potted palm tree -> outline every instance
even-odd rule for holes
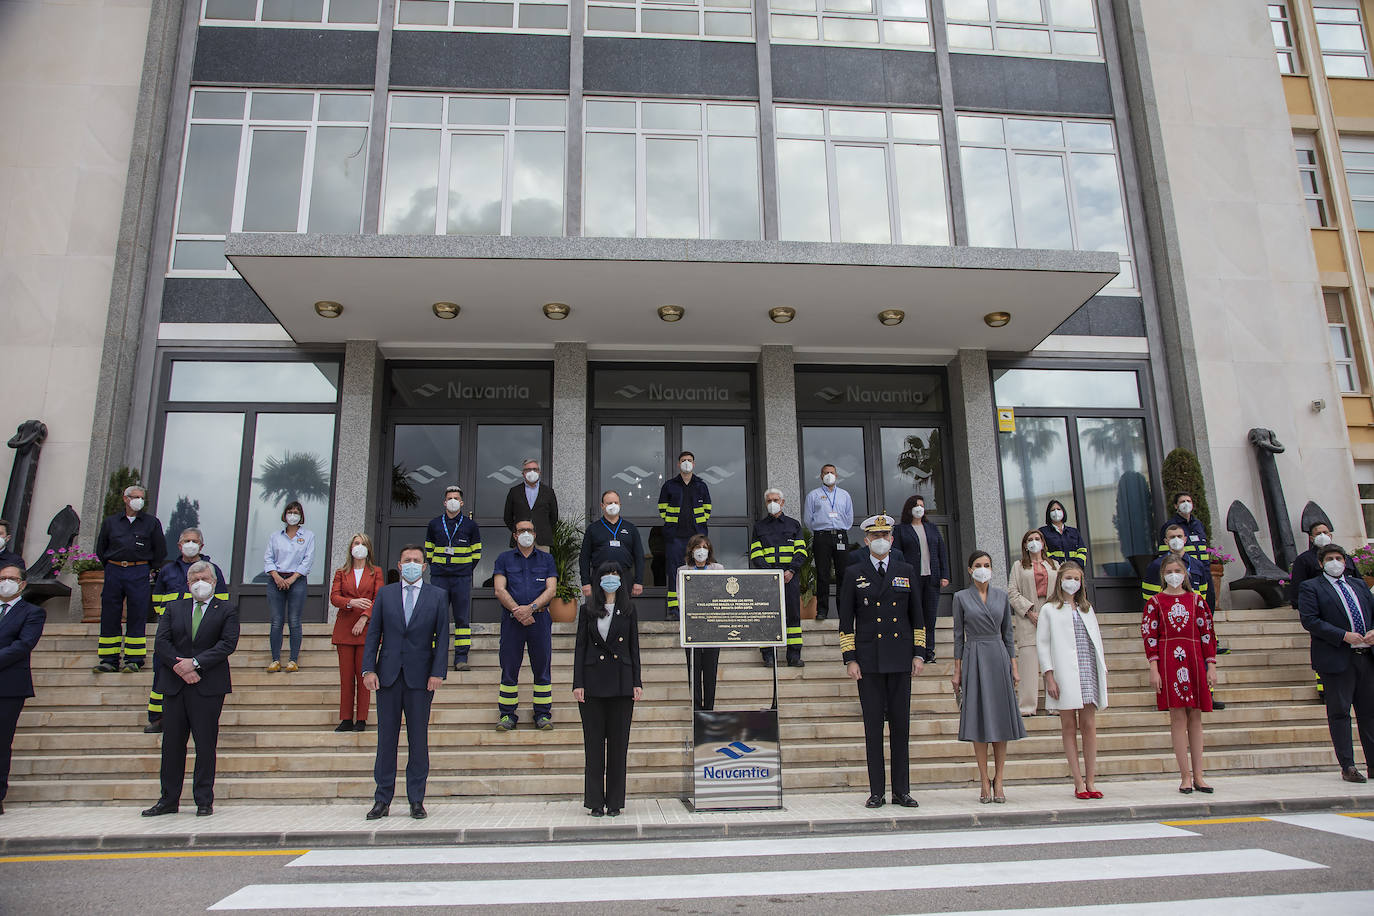
[[[577,603],[581,593],[578,577],[578,566],[583,538],[581,525],[562,519],[557,519],[554,524],[553,535],[550,551],[555,563],[558,582],[554,597],[549,606],[550,615],[554,622],[566,623],[576,620]]]
[[[806,559],[799,573],[799,581],[801,600],[801,619],[815,619],[817,611],[817,576],[814,557],[812,553],[814,537],[813,533],[803,525],[803,537],[806,543]]]

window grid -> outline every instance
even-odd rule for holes
[[[1300,135],[1295,137],[1295,149],[1300,183],[1304,196],[1311,228],[1326,228],[1332,226],[1332,215],[1327,201],[1326,186],[1322,176],[1314,137],[1310,135]]]
[[[754,36],[752,0],[593,0],[589,0],[586,10],[586,35],[616,35],[633,34],[665,38],[704,38],[729,41],[752,41]]]
[[[1286,3],[1272,3],[1267,5],[1278,66],[1282,74],[1298,74],[1298,57],[1294,40],[1291,21]]]
[[[1333,360],[1339,388],[1342,393],[1359,393],[1359,376],[1347,316],[1345,292],[1338,290],[1324,290],[1323,296]]]
[[[1027,55],[1059,56],[1100,59],[1102,55],[1093,0],[945,0],[947,40],[952,49],[959,50]]]
[[[503,142],[502,162],[500,235],[511,235],[516,176],[516,137],[520,134],[556,133],[566,144],[566,99],[562,97],[449,95],[443,96],[408,94],[391,95],[388,122],[387,156],[384,163],[383,218],[381,232],[385,234],[400,231],[388,225],[392,139],[396,130],[429,130],[439,133],[439,148],[435,215],[433,234],[468,234],[449,230],[450,216],[447,201],[450,196],[453,144],[455,137],[501,137]],[[504,124],[496,124],[453,122],[452,108],[456,104],[497,100],[506,103],[506,120]],[[564,117],[544,123],[517,123],[517,101],[560,102]],[[398,103],[438,98],[442,100],[440,121],[397,120],[394,114]],[[558,202],[560,207],[559,234],[563,234],[561,210],[565,196],[565,187],[560,187]]]
[[[950,245],[949,213],[938,112],[922,110],[890,111],[828,107],[796,106],[780,107],[774,112],[778,125],[776,133],[778,141],[797,140],[823,140],[825,144],[826,185],[829,214],[829,241],[868,241],[845,236],[841,223],[841,201],[835,149],[868,148],[883,150],[884,154],[889,235],[886,244],[907,244]],[[942,198],[940,202],[945,215],[944,238],[905,239],[902,231],[901,180],[897,166],[897,151],[903,147],[921,147],[938,151],[940,156]],[[856,113],[882,113],[886,126],[886,137],[838,131],[832,126],[836,115],[842,117]],[[905,137],[901,129],[894,127],[894,118],[909,115],[931,117],[933,132],[925,138]],[[782,124],[789,113],[822,112],[824,126],[821,132],[787,130]],[[781,185],[784,179],[780,171],[779,205],[780,220],[785,222],[789,196]],[[793,238],[783,228],[780,233],[783,239]]]
[[[545,0],[397,0],[395,27],[404,30],[487,32],[510,32],[550,34],[569,34],[568,3]]]
[[[1312,5],[1325,75],[1329,77],[1369,77],[1371,73],[1370,59],[1359,0],[1323,0]]]
[[[724,237],[762,239],[761,193],[758,184],[758,109],[754,103],[686,102],[679,100],[591,99],[585,100],[584,124],[588,140],[595,135],[635,136],[635,218],[634,237],[678,237],[651,232],[649,222],[652,217],[649,211],[648,147],[654,140],[696,139],[697,213],[698,238]],[[714,236],[711,231],[712,176],[709,163],[711,138],[730,138],[750,140],[754,144],[752,165],[755,171],[755,217],[752,235]],[[646,106],[697,108],[700,113],[699,128],[644,127]],[[608,104],[633,104],[635,108],[635,127],[592,126],[595,106]],[[736,128],[712,128],[710,122],[712,111],[744,110],[752,114],[752,130]],[[596,194],[589,184],[592,179],[591,170],[584,166],[583,217],[583,234],[589,234],[587,224]]]
[[[931,47],[931,37],[927,0],[770,0],[770,35],[775,43],[815,43],[889,46],[894,47]]]
[[[1019,247],[1029,216],[1023,211],[1016,157],[1017,153],[1056,157],[1061,161],[1071,243],[1068,247],[1074,250],[1083,250],[1081,240],[1082,228],[1079,224],[1079,194],[1073,176],[1073,155],[1078,154],[1110,154],[1115,164],[1118,195],[1124,195],[1124,184],[1120,174],[1120,161],[1116,151],[1114,129],[1110,121],[1066,120],[960,114],[957,119],[960,149],[996,149],[1006,153],[1013,230]],[[1072,124],[1106,128],[1111,145],[1102,147],[1072,144],[1069,140],[1057,145],[1015,143],[1002,140],[991,142],[965,137],[975,122],[1000,122],[999,137],[1006,138],[1011,122],[1037,122],[1059,125],[1064,136],[1068,138]],[[1119,229],[1124,240],[1124,250],[1119,251],[1122,270],[1106,287],[1115,292],[1133,292],[1138,290],[1133,261],[1130,229],[1125,218],[1127,211],[1124,196],[1120,196],[1117,202],[1121,216],[1120,224],[1111,228]],[[965,166],[964,177],[966,188],[970,179],[969,169]]]
[[[1374,230],[1374,137],[1363,137],[1343,135],[1340,139],[1340,148],[1357,229],[1364,230]]]
[[[1366,542],[1374,542],[1374,483],[1357,481],[1357,489],[1366,538]],[[1357,478],[1368,476],[1371,472],[1367,469],[1371,462],[1356,462]]]
[[[218,26],[245,26],[257,28],[298,28],[304,23],[330,29],[376,31],[379,17],[379,0],[202,0],[200,23]]]
[[[175,275],[234,275],[237,271],[225,260],[221,270],[205,268],[177,268],[178,248],[185,243],[219,242],[221,250],[227,233],[243,231],[243,227],[253,144],[258,133],[273,132],[305,133],[296,229],[283,231],[307,232],[310,214],[319,127],[362,128],[364,132],[358,154],[362,157],[358,167],[365,169],[369,120],[363,118],[344,120],[320,119],[320,108],[323,98],[365,101],[370,112],[371,94],[363,92],[302,92],[290,90],[229,90],[193,88],[178,183],[178,200],[173,229],[172,255],[168,273]],[[240,127],[230,222],[225,233],[195,233],[182,231],[185,178],[193,132],[196,126],[231,125]],[[255,100],[268,96],[288,97],[311,95],[311,115],[309,119],[269,118],[252,116]],[[237,95],[243,103],[238,116],[222,117],[195,114],[198,99],[216,96],[228,101]],[[361,195],[358,202],[358,221],[352,232],[361,232],[362,203]]]

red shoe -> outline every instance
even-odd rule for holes
[[[1101,799],[1104,797],[1102,792],[1094,790],[1087,793],[1088,797],[1092,799]]]
[[[1076,791],[1074,796],[1078,799],[1085,800],[1092,798],[1092,794],[1086,791]]]

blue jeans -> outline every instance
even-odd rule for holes
[[[298,661],[302,638],[302,613],[307,594],[307,584],[304,577],[300,577],[285,591],[278,589],[274,581],[269,578],[266,593],[267,600],[271,614],[270,635],[270,648],[273,661],[280,661],[283,627],[289,620],[290,636],[290,661]]]

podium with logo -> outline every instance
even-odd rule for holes
[[[782,805],[782,782],[777,699],[777,667],[773,667],[773,703],[771,708],[703,711],[693,708],[693,738],[691,754],[693,793],[688,803],[696,811],[781,809]],[[682,570],[678,571],[677,591],[680,609],[680,640],[684,648],[783,648],[785,644],[784,588],[780,570]]]

